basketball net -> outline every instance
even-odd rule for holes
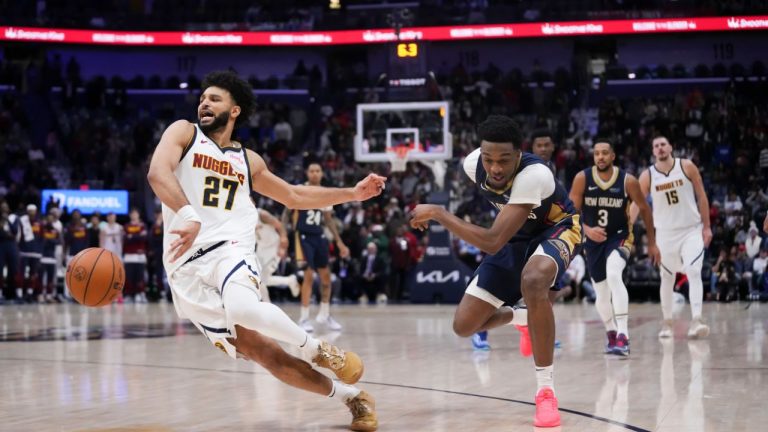
[[[401,172],[405,171],[406,167],[409,157],[410,152],[415,149],[416,145],[411,146],[403,146],[391,147],[387,148],[387,156],[388,156],[391,168],[391,172]]]

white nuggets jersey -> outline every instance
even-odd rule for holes
[[[697,205],[692,182],[684,173],[681,160],[675,157],[671,171],[667,174],[661,172],[653,165],[649,168],[650,176],[650,187],[653,204],[653,214],[655,229],[660,230],[667,230],[682,229],[696,226],[701,223],[701,217]]]
[[[174,172],[187,199],[202,221],[201,228],[191,248],[181,257],[173,263],[169,262],[170,256],[168,252],[170,245],[179,236],[169,233],[183,222],[171,209],[163,204],[164,238],[164,252],[163,259],[166,271],[170,274],[194,254],[207,247],[222,241],[237,241],[249,250],[254,251],[256,241],[254,228],[259,222],[258,212],[250,196],[251,186],[250,170],[245,149],[221,148],[209,138],[195,124],[195,134],[190,145],[184,150],[179,164]]]

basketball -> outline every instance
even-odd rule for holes
[[[125,272],[121,260],[108,250],[101,248],[89,248],[82,251],[73,257],[67,268],[65,279],[66,285],[72,297],[80,304],[91,307],[98,307],[108,305],[122,292],[125,280]]]

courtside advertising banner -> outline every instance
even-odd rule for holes
[[[557,22],[545,22],[425,27],[404,27],[397,34],[394,29],[367,29],[328,31],[289,32],[163,31],[121,31],[0,26],[0,41],[63,43],[103,45],[152,46],[304,46],[382,43],[400,41],[436,41],[544,37],[589,36],[619,34],[628,34],[714,32],[736,32],[762,30],[768,29],[768,15],[752,16],[685,17],[677,18],[604,20]]]
[[[66,207],[67,211],[79,210],[83,214],[90,214],[97,212],[102,214],[113,213],[120,215],[126,215],[129,209],[128,194],[127,190],[83,190],[61,189],[45,189],[42,191],[41,208],[44,214],[49,203],[57,201],[60,208]]]

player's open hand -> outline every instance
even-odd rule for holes
[[[350,252],[348,247],[344,244],[339,242],[338,246],[339,250],[339,254],[341,258],[347,258],[350,256]]]
[[[587,237],[591,240],[596,243],[602,243],[607,239],[607,235],[605,229],[601,227],[591,227],[584,225],[584,232]]]
[[[654,244],[648,246],[648,255],[651,260],[651,261],[654,266],[658,266],[660,263],[661,258],[660,255],[660,251],[657,246]]]
[[[169,252],[172,256],[169,262],[174,262],[191,248],[201,228],[201,223],[193,221],[186,221],[188,222],[183,222],[179,228],[170,231],[171,234],[175,234],[179,236],[179,238],[173,241],[170,246]]]
[[[381,194],[385,187],[386,178],[372,173],[355,185],[354,190],[355,200],[360,201],[364,201]]]
[[[419,204],[409,213],[410,219],[410,226],[415,229],[418,229],[422,231],[426,230],[429,226],[429,221],[435,218],[436,212],[443,208],[440,206],[429,204]]]
[[[766,233],[768,233],[768,215],[767,213],[765,220],[764,218],[763,231]]]
[[[703,228],[702,233],[704,245],[705,248],[709,248],[708,247],[712,241],[713,235],[711,228]]]

